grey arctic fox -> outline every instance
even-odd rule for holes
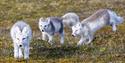
[[[47,18],[40,18],[39,21],[39,28],[42,33],[42,40],[47,40],[48,38],[48,41],[52,46],[53,42],[53,37],[55,34],[59,34],[61,39],[60,38],[60,43],[63,44],[64,42],[64,36],[63,23],[61,18],[57,17],[49,17]]]

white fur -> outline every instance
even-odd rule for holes
[[[109,17],[110,19],[108,24],[106,22],[104,18],[103,17],[105,16],[99,17],[101,18],[96,18],[95,21],[87,21],[87,19],[91,19],[90,20],[92,19],[88,17],[88,18],[83,20],[81,24],[80,22],[73,26],[72,29],[72,35],[75,36],[80,36],[81,38],[77,45],[78,46],[82,45],[83,44],[88,44],[93,40],[94,36],[93,36],[96,31],[107,25],[113,25],[112,26],[112,30],[114,31],[118,30],[116,29],[116,25],[117,25],[123,22],[123,18],[119,16],[116,15],[116,13],[110,10],[107,10],[109,15],[111,15]]]
[[[21,50],[24,50],[24,59],[29,59],[29,43],[32,37],[32,33],[31,29],[29,25],[22,21],[19,21],[13,25],[10,32],[12,40],[13,40],[14,50],[14,58],[19,59],[23,57],[23,51]],[[19,26],[23,27],[22,31],[21,32],[21,28]],[[22,47],[19,46],[22,45]],[[27,26],[22,26],[25,25]]]
[[[89,44],[93,39],[93,34],[90,30],[89,26],[88,26],[84,24],[84,25],[79,22],[79,23],[76,24],[76,25],[72,27],[72,36],[77,37],[75,36],[80,36],[81,38],[79,42],[78,41],[77,46],[79,46],[83,44]]]
[[[79,22],[79,17],[76,13],[70,12],[71,13],[66,13],[66,14],[62,16],[64,25],[69,27],[70,28],[78,22]]]
[[[59,24],[53,24],[55,29],[54,31],[50,30],[51,28],[47,25],[51,25],[50,22],[51,18],[40,18],[39,21],[39,28],[42,33],[42,40],[48,40],[48,44],[49,42],[52,46],[53,44],[53,37],[57,32],[59,34],[61,38],[60,41],[61,44],[64,44],[64,31],[61,33],[59,33],[59,29],[62,27],[64,26],[62,26],[58,23]],[[56,23],[53,21],[52,21],[52,22]],[[46,26],[46,27],[45,28],[45,26]],[[43,30],[44,30],[44,31],[43,32]],[[49,31],[48,32],[48,30],[49,30]],[[52,34],[53,33],[55,34]]]

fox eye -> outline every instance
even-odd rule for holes
[[[43,26],[46,27],[47,27],[47,25]]]
[[[77,29],[76,32],[78,31]]]
[[[19,40],[19,38],[16,39]]]
[[[24,41],[26,38],[23,38]]]
[[[82,30],[81,27],[80,30]]]

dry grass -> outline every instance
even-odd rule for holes
[[[26,20],[31,26],[33,30],[33,34],[34,38],[31,43],[31,50],[29,63],[111,63],[124,63],[125,61],[125,23],[124,23],[119,26],[118,25],[118,30],[117,32],[113,32],[111,31],[111,27],[106,27],[102,29],[95,34],[95,38],[93,42],[90,44],[79,48],[75,47],[78,40],[77,38],[74,38],[70,36],[71,34],[71,30],[65,29],[66,33],[64,34],[66,35],[65,40],[65,45],[61,47],[59,43],[59,37],[58,39],[56,35],[55,42],[56,42],[55,47],[50,46],[48,43],[39,39],[41,33],[40,33],[38,28],[37,26],[38,20],[40,17],[57,16],[61,16],[68,12],[73,12],[77,13],[80,17],[81,20],[89,16],[93,13],[99,9],[104,8],[112,9],[113,10],[118,14],[124,17],[125,17],[125,0],[80,0],[0,0],[0,63],[24,63],[25,61],[18,62],[14,60],[13,55],[13,48],[12,41],[10,38],[9,31],[11,26],[18,20]]]

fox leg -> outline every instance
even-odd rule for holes
[[[63,31],[60,35],[61,38],[60,41],[61,44],[64,44],[64,33]]]
[[[54,35],[48,35],[49,39],[48,43],[49,42],[52,46],[53,42],[52,44],[53,36]]]
[[[15,42],[14,45],[14,58],[18,59],[19,57],[19,49],[17,44]]]
[[[48,38],[46,33],[44,32],[42,32],[42,40],[47,40]]]
[[[112,26],[112,31],[114,31],[114,33],[117,29],[116,24],[113,23]]]

